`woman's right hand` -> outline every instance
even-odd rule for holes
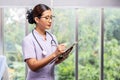
[[[56,57],[57,56],[63,53],[64,53],[66,47],[65,44],[60,44],[59,46],[58,44],[56,51],[55,52]]]

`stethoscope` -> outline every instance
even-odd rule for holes
[[[38,41],[34,33],[34,28],[32,31],[32,34],[37,43],[42,51],[43,55],[46,55],[47,53],[43,48],[39,42]],[[57,46],[57,44],[52,35],[47,31],[46,31],[51,37],[52,38],[51,42],[51,46]],[[37,54],[36,57],[37,59]]]

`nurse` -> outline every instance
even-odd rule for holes
[[[65,51],[65,46],[64,44],[60,44],[58,45],[56,38],[54,35],[46,31],[47,30],[51,28],[52,20],[53,17],[51,9],[47,6],[43,4],[37,4],[33,9],[28,11],[27,14],[27,18],[29,23],[31,24],[35,24],[35,29],[24,38],[22,44],[22,48],[24,60],[26,62],[28,69],[27,76],[26,80],[54,80],[54,68],[55,64],[57,64],[66,59],[62,58],[64,59],[58,59],[55,61],[51,63],[52,60],[57,56],[61,54]]]

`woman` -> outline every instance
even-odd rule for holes
[[[27,12],[28,15],[27,16],[28,22],[31,24],[35,24],[35,29],[23,39],[23,42],[22,47],[24,56],[24,60],[27,64],[28,68],[27,79],[25,80],[54,80],[54,68],[55,64],[57,64],[64,60],[65,59],[58,59],[54,61],[53,61],[55,57],[63,53],[65,49],[65,45],[63,44],[58,45],[57,42],[57,41],[54,35],[46,31],[46,30],[51,28],[52,21],[52,17],[53,18],[51,9],[47,6],[43,4],[37,4],[33,9],[33,10]]]

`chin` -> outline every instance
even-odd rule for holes
[[[47,28],[51,28],[51,26],[47,26]]]
[[[52,26],[47,26],[46,29],[50,29],[51,27]]]

